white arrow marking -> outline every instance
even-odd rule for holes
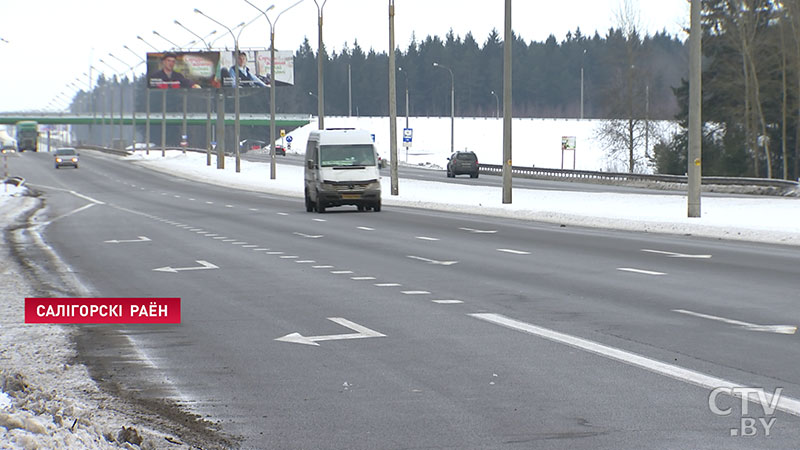
[[[426,262],[430,264],[441,265],[448,266],[453,265],[458,263],[458,261],[439,261],[431,259],[415,256],[409,255],[406,257],[413,259]]]
[[[138,236],[138,239],[130,240],[108,240],[103,242],[108,243],[127,243],[144,242],[151,241],[151,239],[150,239],[145,236]]]
[[[470,228],[462,227],[461,226],[460,230],[467,231],[473,233],[492,234],[498,232],[495,230],[479,230]]]
[[[687,254],[677,253],[665,251],[646,249],[641,249],[642,252],[646,252],[665,255],[672,258],[687,258],[704,259],[708,259],[712,258],[712,255],[698,254]]]
[[[219,267],[213,264],[206,261],[196,260],[197,264],[198,263],[202,265],[198,267],[174,268],[168,266],[160,268],[152,269],[155,271],[160,271],[165,272],[176,273],[180,271],[208,270],[209,269],[218,269]]]
[[[323,235],[310,235],[298,232],[294,232],[293,234],[303,237],[313,239],[317,239],[323,237]]]
[[[298,333],[292,333],[274,340],[285,342],[319,346],[317,342],[322,341],[356,339],[375,337],[385,337],[385,335],[365,327],[343,318],[332,317],[327,319],[357,332],[349,334],[314,336],[306,337]]]
[[[681,309],[675,309],[673,312],[684,314],[696,317],[708,319],[742,327],[750,331],[758,331],[775,333],[780,334],[795,334],[797,330],[797,327],[784,325],[759,325],[725,318],[717,316],[709,315]]]
[[[627,272],[642,274],[648,275],[659,276],[666,275],[666,273],[646,270],[631,268],[619,268],[616,270]]]

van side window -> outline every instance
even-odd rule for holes
[[[306,160],[312,160],[315,165],[317,164],[317,142],[315,141],[310,140],[307,142],[306,155]]]

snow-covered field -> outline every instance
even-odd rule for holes
[[[9,257],[8,250],[4,245],[0,249],[0,436],[0,447],[4,449],[100,449],[139,448],[120,441],[137,439],[120,435],[124,427],[130,427],[129,418],[115,411],[113,398],[106,397],[91,380],[85,367],[70,364],[72,353],[68,327],[23,324],[23,299],[35,293]],[[701,218],[686,218],[687,198],[677,195],[648,195],[514,189],[512,204],[502,204],[502,191],[498,188],[408,180],[400,179],[399,196],[390,196],[390,179],[383,178],[383,207],[406,206],[539,221],[569,225],[714,237],[795,245],[800,245],[800,199],[763,197],[737,198],[703,198]],[[294,196],[302,204],[303,178],[301,167],[278,164],[276,180],[270,180],[269,164],[242,161],[242,173],[236,173],[234,159],[227,158],[225,171],[206,165],[205,154],[170,151],[162,159],[160,151],[138,152],[126,159],[142,166],[195,180],[238,188]],[[529,131],[515,133],[515,140],[539,142],[539,146],[515,144],[515,165],[535,165],[541,167],[560,167],[562,134],[578,136],[577,167],[592,170],[602,169],[603,151],[589,144],[592,127],[590,121],[559,121],[567,124],[542,121]],[[449,152],[449,119],[430,119],[411,123],[415,129],[414,144],[408,158],[408,164],[443,165]],[[489,127],[478,127],[473,123],[456,127],[456,149],[468,148],[475,151],[483,163],[499,163],[499,144],[502,140],[501,121],[494,119],[479,119],[493,122]],[[0,187],[0,228],[5,228],[34,205],[35,200],[24,196],[24,188]],[[388,157],[388,127],[385,119],[361,119],[354,125],[375,131],[377,145],[384,157]],[[145,440],[141,448],[186,448],[168,443],[163,436],[138,425],[137,430]],[[316,123],[289,133],[293,138],[292,152],[303,149],[309,132]],[[353,120],[331,118],[326,126],[354,126]],[[398,159],[404,161],[405,155],[401,146]],[[405,119],[399,119],[400,133]],[[479,137],[467,139],[468,134]]]

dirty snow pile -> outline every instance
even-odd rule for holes
[[[37,295],[11,256],[9,248],[4,244],[0,248],[0,447],[4,450],[26,450],[43,449],[62,450],[85,449],[128,449],[189,448],[170,443],[157,433],[129,423],[130,419],[122,412],[117,410],[117,402],[101,392],[91,378],[85,366],[70,364],[75,352],[70,346],[70,328],[56,325],[24,324],[24,298]],[[25,188],[8,185],[0,190],[0,225],[14,224],[27,211],[37,206],[37,200],[24,196]]]

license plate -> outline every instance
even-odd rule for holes
[[[362,195],[358,194],[342,194],[342,198],[345,199],[360,199]]]

